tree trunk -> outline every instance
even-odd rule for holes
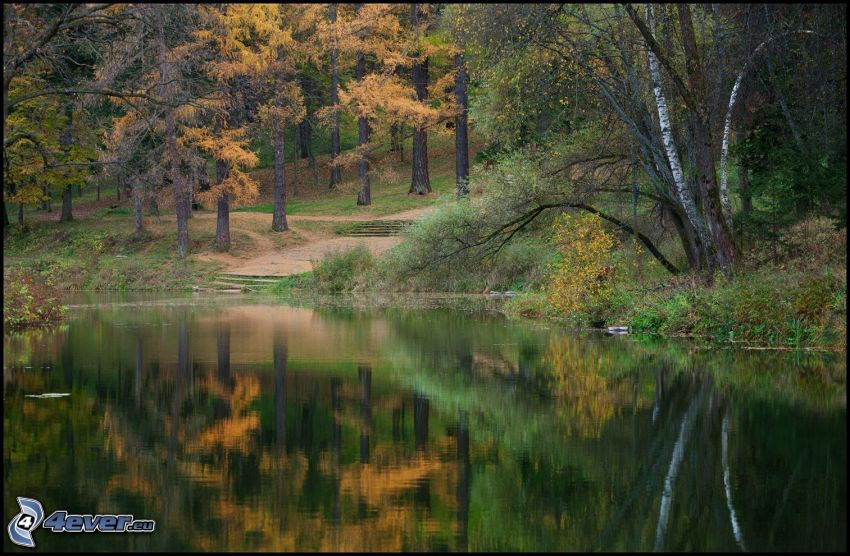
[[[148,213],[151,216],[158,216],[159,214],[158,205],[156,197],[156,191],[152,190],[148,192],[148,202],[149,206]]]
[[[729,230],[732,231],[731,211],[727,189],[728,176],[727,171],[728,149],[732,115],[742,81],[756,54],[774,40],[792,33],[799,33],[810,34],[814,31],[804,29],[791,31],[770,37],[758,45],[749,56],[739,73],[731,92],[725,118],[720,157],[720,196],[722,205],[727,212],[726,217]],[[784,114],[791,128],[798,146],[802,149],[802,143],[791,118],[783,99],[781,103]]]
[[[229,193],[224,193],[217,199],[216,248],[221,251],[229,250],[231,243],[229,224]],[[229,172],[229,164],[224,160],[216,160],[216,174],[217,184],[221,184],[226,179]]]
[[[427,131],[424,127],[417,127],[414,132],[413,143],[412,174],[412,180],[409,192],[422,195],[431,192],[430,182],[428,172]],[[418,101],[424,103],[427,99],[428,67],[428,57],[412,66],[412,79]],[[418,4],[411,4],[411,18],[413,26],[418,29],[420,16]]]
[[[69,101],[65,105],[66,125],[60,137],[59,141],[66,159],[69,157],[71,148],[73,143],[73,108]],[[66,183],[63,193],[63,197],[62,212],[60,218],[60,222],[68,222],[73,221],[72,208],[72,186]]]
[[[390,152],[398,152],[398,123],[393,123],[390,127]]]
[[[713,240],[708,255],[713,258],[716,266],[722,269],[730,269],[734,261],[734,246],[731,234],[731,211],[727,209],[727,216],[724,217],[723,205],[728,203],[728,198],[724,204],[717,181],[716,168],[712,137],[706,107],[707,101],[705,78],[700,61],[689,5],[678,5],[678,9],[689,83],[692,94],[698,99],[702,112],[693,111],[693,146],[695,154],[699,188],[702,197],[703,213]]]
[[[68,222],[73,221],[72,208],[72,186],[66,186],[63,191],[63,195],[62,210],[60,218],[60,222]]]
[[[331,164],[330,187],[332,189],[342,181],[341,173],[341,169],[337,162],[337,158],[340,153],[340,128],[339,101],[339,88],[337,64],[338,60],[338,54],[335,44],[330,53],[331,67],[331,103],[334,108],[333,123],[331,131]],[[335,24],[337,17],[337,3],[331,3],[329,9],[329,20],[331,24]]]
[[[297,195],[298,189],[298,179],[299,181],[298,167],[299,157],[297,151],[293,159],[293,175],[291,193],[293,197]]]
[[[6,209],[5,199],[2,199],[3,210],[4,218],[4,231],[8,230],[10,226],[10,220],[8,216],[7,207]]]
[[[648,47],[647,51],[653,90],[655,98],[663,144],[668,158],[669,164],[674,180],[677,199],[681,204],[688,219],[696,231],[699,241],[701,251],[711,243],[706,229],[689,186],[685,181],[684,175],[676,147],[666,101],[662,86],[661,76],[658,59],[652,49]],[[647,4],[646,9],[647,24],[651,32],[654,32],[654,25],[652,15],[652,6]],[[706,257],[706,261],[701,263],[700,267],[707,263],[711,271],[711,257]]]
[[[274,154],[274,208],[273,215],[272,230],[277,231],[284,231],[288,229],[286,218],[285,164],[284,153],[285,143],[284,128],[281,126],[276,129],[274,144],[275,149]]]
[[[752,197],[749,190],[748,171],[747,167],[743,163],[739,163],[738,168],[739,189],[742,202],[742,212],[749,214],[752,210]]]
[[[455,92],[458,111],[455,119],[456,167],[456,194],[458,199],[468,196],[469,168],[468,135],[468,121],[467,112],[468,108],[467,87],[467,77],[463,54],[459,52],[455,56],[455,65],[456,73]]]
[[[42,202],[42,209],[49,213],[52,212],[51,199],[49,192],[46,185],[42,185],[42,191],[44,198]]]
[[[700,255],[695,238],[695,232],[687,220],[686,215],[680,213],[675,209],[671,207],[664,207],[670,215],[679,236],[684,251],[688,260],[690,269],[696,269],[700,268]]]
[[[19,203],[18,212],[18,223],[21,229],[24,227],[24,220],[23,203]]]
[[[402,123],[396,123],[391,126],[392,150],[399,153],[399,162],[404,164],[404,138],[403,140],[404,126]]]
[[[369,161],[368,156],[364,150],[359,161],[358,174],[360,185],[360,189],[357,199],[357,205],[363,206],[367,206],[371,204],[371,197],[369,171]],[[369,140],[369,127],[367,118],[361,116],[358,120],[358,143],[360,147],[364,149]],[[363,81],[365,72],[365,57],[363,52],[358,52],[357,56],[356,79],[359,84]],[[361,4],[356,4],[355,9],[359,12]]]
[[[312,170],[313,174],[314,188],[318,188],[320,181],[319,170],[314,151],[311,149],[310,153],[309,164]]]
[[[133,198],[135,222],[135,227],[134,234],[137,239],[141,238],[143,230],[142,207],[142,203],[143,189],[141,181],[137,178],[133,181]]]
[[[187,197],[180,173],[173,109],[169,108],[165,112],[165,125],[166,145],[174,197],[177,226],[177,257],[183,259],[189,252],[188,237]],[[163,5],[156,5],[157,32],[160,78],[161,82],[158,87],[161,96],[168,101],[172,97],[171,92],[173,78],[170,64],[167,61],[167,48],[164,35]]]
[[[96,200],[100,202],[101,184],[101,180],[99,176],[96,182]]]
[[[310,157],[311,147],[311,127],[306,118],[299,124],[298,123],[297,130],[299,157],[302,159],[306,159]]]

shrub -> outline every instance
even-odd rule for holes
[[[284,295],[291,293],[295,289],[307,289],[315,287],[312,272],[305,272],[303,273],[297,274],[284,277],[279,280],[270,287],[268,291],[273,294]]]
[[[705,336],[717,341],[731,341],[777,345],[801,346],[806,345],[839,345],[844,341],[843,330],[847,328],[843,313],[839,314],[836,308],[846,305],[846,285],[828,273],[820,276],[796,272],[765,269],[761,271],[741,274],[731,279],[719,279],[709,290],[698,284],[684,284],[649,295],[635,296],[636,302],[619,310],[627,324],[637,331],[656,332],[670,335],[693,334]]]
[[[520,316],[530,318],[538,318],[554,316],[554,311],[545,294],[536,292],[525,292],[505,300],[503,309],[506,314],[514,316]]]
[[[377,265],[384,289],[400,291],[433,291],[478,293],[493,289],[518,289],[542,284],[547,268],[554,254],[540,238],[520,233],[495,254],[476,244],[489,232],[488,221],[482,216],[487,214],[478,199],[446,206],[408,228],[404,242],[388,252]],[[486,247],[495,248],[494,242]]]
[[[611,251],[617,242],[614,236],[605,230],[599,218],[591,214],[565,215],[555,223],[553,242],[562,259],[554,268],[554,274],[547,288],[548,299],[554,307],[566,316],[598,326],[604,321],[603,314],[611,296],[615,275],[614,268],[606,264],[610,258]]]
[[[349,291],[362,291],[370,281],[370,277],[374,276],[375,270],[374,258],[369,250],[364,245],[359,245],[353,249],[342,253],[337,252],[326,255],[321,262],[313,264],[313,282],[319,291],[325,293],[335,293]]]
[[[65,307],[60,304],[57,292],[32,276],[21,273],[11,273],[4,278],[3,289],[3,307],[4,325],[13,328],[20,328],[30,326],[40,326],[52,324],[64,319]]]

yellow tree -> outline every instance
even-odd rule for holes
[[[208,76],[219,85],[224,109],[214,113],[213,133],[200,129],[193,130],[192,135],[201,149],[215,157],[217,170],[216,184],[198,197],[203,200],[216,201],[218,209],[216,243],[218,248],[226,249],[230,246],[229,209],[231,202],[243,203],[255,200],[258,193],[257,185],[243,170],[257,163],[256,155],[247,151],[246,122],[251,117],[245,105],[246,88],[257,86],[273,91],[268,102],[262,105],[256,115],[263,126],[275,129],[275,209],[272,228],[277,231],[286,230],[283,146],[283,129],[288,122],[296,123],[304,116],[299,87],[285,81],[293,66],[290,60],[297,47],[287,23],[290,8],[275,4],[229,4],[219,8],[203,6],[201,10],[209,21],[209,27],[198,32],[196,36],[212,45],[214,54],[206,65]]]
[[[355,11],[337,21],[337,41],[344,60],[349,57],[357,62],[356,81],[349,82],[340,93],[341,105],[351,111],[358,119],[360,141],[357,149],[338,158],[341,165],[359,164],[360,190],[357,204],[369,204],[363,200],[369,199],[369,152],[403,122],[416,129],[414,140],[422,148],[415,148],[414,174],[422,178],[416,183],[427,184],[427,129],[453,116],[455,103],[448,87],[454,79],[454,72],[447,63],[439,66],[441,77],[428,86],[427,69],[422,73],[415,68],[423,69],[428,58],[447,59],[452,49],[449,44],[431,37],[424,37],[425,25],[411,25],[410,10],[406,5],[390,4],[355,4]],[[404,80],[401,74],[410,69],[418,79],[413,85]],[[430,12],[428,6],[418,6],[416,16]],[[366,71],[367,61],[371,67],[371,73]],[[423,186],[422,193],[431,188]],[[417,160],[421,163],[417,174]]]

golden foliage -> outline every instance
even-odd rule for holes
[[[192,146],[210,154],[217,160],[226,162],[228,167],[227,176],[219,183],[214,185],[208,190],[198,194],[198,199],[206,203],[213,202],[226,195],[235,206],[254,202],[259,194],[258,184],[243,169],[255,167],[259,160],[256,154],[248,149],[248,141],[245,137],[247,132],[246,127],[232,129],[222,129],[216,134],[205,128],[186,128],[180,140],[182,146]]]
[[[617,243],[616,238],[603,228],[601,220],[593,214],[584,213],[580,215],[564,215],[555,223],[553,241],[555,247],[562,257],[562,261],[554,267],[555,272],[547,290],[547,298],[559,311],[567,315],[581,312],[584,308],[597,304],[608,296],[612,287],[611,268],[605,264],[612,249]]]

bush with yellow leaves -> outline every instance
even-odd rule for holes
[[[609,265],[613,249],[619,243],[613,234],[605,230],[600,219],[594,215],[585,213],[576,215],[565,214],[557,220],[554,226],[553,244],[563,259],[552,267],[553,275],[547,289],[547,296],[551,304],[561,313],[572,318],[598,325],[593,315],[600,307],[604,306],[613,291],[615,276],[615,269]]]

